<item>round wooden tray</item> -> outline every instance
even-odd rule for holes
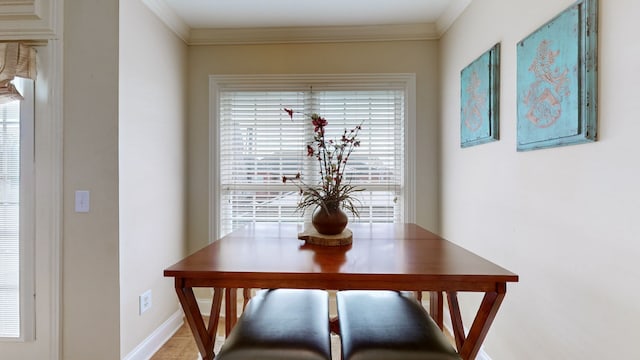
[[[350,229],[346,228],[343,230],[341,234],[333,235],[326,235],[318,233],[311,225],[302,232],[298,234],[298,239],[303,240],[308,244],[320,245],[325,246],[341,246],[348,245],[352,244],[352,233]]]

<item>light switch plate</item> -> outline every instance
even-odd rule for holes
[[[88,213],[90,210],[90,192],[86,190],[79,190],[75,192],[75,212],[80,213]]]

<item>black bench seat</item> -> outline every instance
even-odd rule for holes
[[[376,291],[351,290],[337,292],[337,304],[340,334],[342,345],[342,356],[344,360],[460,360],[460,357],[444,334],[424,309],[412,296],[405,293],[393,291]]]
[[[331,352],[329,322],[328,295],[326,291],[318,290],[286,289],[276,289],[272,290],[261,290],[250,300],[240,318],[223,345],[215,360],[308,360],[331,360]]]

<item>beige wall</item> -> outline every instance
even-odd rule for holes
[[[437,41],[408,41],[403,42],[385,42],[233,46],[194,46],[189,49],[189,142],[189,205],[188,212],[189,244],[190,251],[195,251],[208,243],[208,198],[202,194],[208,194],[209,110],[209,75],[236,74],[318,74],[363,73],[415,73],[417,84],[417,195],[417,222],[434,229],[438,224],[437,181],[438,141],[437,112],[438,100]]]
[[[122,358],[129,354],[179,308],[172,280],[163,276],[163,270],[184,256],[186,245],[186,191],[185,187],[186,155],[186,72],[187,46],[172,32],[140,1],[120,1],[119,82],[119,195],[120,353]],[[148,289],[152,290],[152,306],[145,314],[139,315],[138,296]]]
[[[163,269],[185,254],[185,182],[186,46],[138,1],[112,1],[66,1],[64,9],[64,172],[62,328],[62,360],[120,359],[142,342],[178,309],[172,282],[161,275]],[[91,211],[86,214],[74,213],[73,208],[75,190],[91,190]],[[138,295],[148,289],[153,291],[153,306],[146,314],[138,316]]]
[[[90,1],[64,1],[64,120],[63,214],[62,319],[62,360],[117,359],[120,355],[119,321],[120,315],[118,207],[118,0]],[[87,213],[74,213],[74,190],[91,190],[91,211]]]
[[[633,0],[600,0],[599,70],[599,142],[520,153],[516,153],[516,43],[571,4],[571,0],[526,1],[474,0],[441,40],[442,146],[442,232],[444,236],[520,274],[520,283],[509,286],[506,298],[485,343],[485,349],[492,359],[636,359],[637,323],[640,318],[640,268],[636,265],[640,254],[640,222],[635,218],[640,212],[640,168],[636,159],[640,106],[638,99],[640,45],[629,36],[640,33],[640,2]],[[496,42],[501,42],[501,141],[466,149],[459,148],[460,70]],[[465,297],[462,302],[463,309],[478,303],[476,298]]]
[[[640,223],[633,218],[640,211],[640,171],[634,158],[640,108],[636,89],[640,81],[637,65],[640,48],[628,35],[640,32],[640,4],[634,0],[600,1],[600,136],[598,143],[520,153],[515,152],[516,43],[573,1],[474,0],[440,42],[386,42],[297,45],[213,46],[192,47],[188,51],[138,4],[119,4],[118,0],[64,1],[64,128],[62,282],[62,359],[117,359],[128,353],[177,308],[170,281],[157,274],[186,251],[179,241],[187,231],[189,253],[208,243],[208,135],[208,74],[361,73],[393,72],[417,73],[417,222],[521,275],[521,283],[512,285],[484,346],[493,360],[635,358],[632,349],[638,312],[640,271],[635,264],[640,256]],[[459,70],[495,43],[502,42],[501,141],[465,149],[459,149]],[[90,189],[92,210],[87,215],[73,212],[73,191]],[[137,295],[152,288],[155,306],[143,316],[137,316]],[[463,295],[463,310],[477,305],[479,299]],[[176,119],[187,116],[189,126],[184,130]],[[184,97],[184,74],[188,74],[188,101]],[[188,183],[179,175],[188,163]],[[167,82],[177,88],[161,90]],[[179,152],[187,146],[188,159]],[[158,199],[171,206],[159,208]],[[156,78],[164,70],[170,77]],[[41,342],[39,351],[51,344]],[[180,192],[187,188],[186,201]]]

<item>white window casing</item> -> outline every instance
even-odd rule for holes
[[[34,84],[32,80],[14,79],[15,86],[23,96],[25,100],[0,105],[0,187],[0,261],[0,341],[25,341],[34,339],[34,216],[35,210],[34,187]]]
[[[353,222],[415,222],[414,183],[415,159],[415,74],[352,74],[348,75],[230,75],[210,77],[210,239],[214,240],[247,222],[260,221],[303,221],[301,214],[294,211],[299,198],[296,185],[282,183],[282,176],[293,176],[299,171],[308,184],[316,184],[317,163],[306,156],[305,147],[311,140],[313,130],[304,116],[296,114],[292,121],[282,108],[290,108],[307,114],[315,112],[328,119],[327,139],[339,139],[345,129],[350,129],[362,122],[362,130],[358,137],[362,145],[355,149],[348,161],[345,177],[351,184],[366,190],[358,194],[361,201],[360,218],[349,217]],[[305,215],[309,216],[313,209],[309,209]]]

